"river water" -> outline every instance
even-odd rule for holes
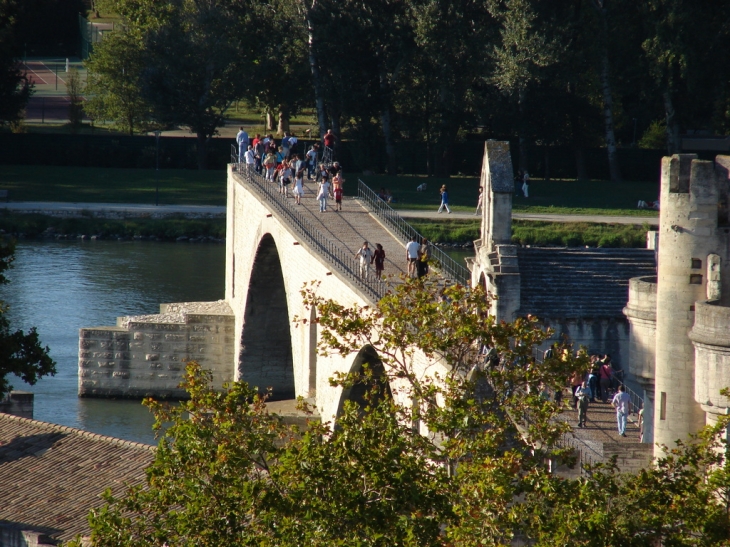
[[[217,300],[224,297],[225,246],[212,244],[86,241],[22,241],[17,244],[15,261],[7,276],[11,282],[0,288],[0,296],[10,307],[8,314],[13,329],[36,326],[43,344],[49,346],[51,355],[57,364],[57,375],[40,380],[35,386],[29,386],[17,377],[10,380],[15,389],[35,392],[35,419],[87,430],[97,433],[150,444],[155,443],[151,415],[138,401],[77,398],[78,334],[80,328],[115,325],[117,316],[158,313],[160,303]]]

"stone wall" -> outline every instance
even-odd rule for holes
[[[226,301],[208,303],[189,303],[161,304],[161,314],[119,318],[116,327],[80,328],[79,355],[79,397],[104,397],[137,398],[152,396],[159,398],[182,398],[186,393],[178,387],[183,377],[186,361],[195,360],[204,368],[212,371],[214,386],[219,387],[233,378],[234,316]]]
[[[23,391],[12,391],[7,395],[5,399],[0,400],[0,413],[9,414],[29,419],[33,419],[34,405],[34,393]],[[0,547],[4,544],[0,543]]]
[[[646,390],[653,396],[654,390],[655,362],[656,320],[656,276],[648,277],[632,278],[629,283],[629,301],[623,312],[631,324],[631,333],[629,343],[629,352],[628,369],[642,386]]]

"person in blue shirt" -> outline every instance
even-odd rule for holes
[[[448,204],[448,193],[446,185],[442,185],[440,190],[441,198],[441,204],[438,210],[438,213],[441,213],[444,208],[446,209],[447,213],[451,214]]]

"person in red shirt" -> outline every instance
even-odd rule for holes
[[[335,135],[333,134],[331,129],[328,129],[326,133],[323,138],[324,144],[327,147],[331,149],[334,147],[335,139]]]

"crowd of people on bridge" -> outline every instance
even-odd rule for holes
[[[333,199],[335,203],[333,210],[338,212],[342,211],[343,184],[344,180],[341,165],[336,161],[332,161],[335,136],[329,129],[323,138],[325,153],[320,156],[320,143],[313,143],[305,154],[298,151],[299,140],[294,133],[285,132],[283,138],[277,143],[272,134],[262,136],[258,134],[251,140],[242,125],[236,137],[239,164],[241,168],[262,175],[267,181],[278,184],[280,194],[287,198],[291,194],[297,205],[301,205],[301,199],[307,190],[304,181],[314,181],[317,185],[316,191],[312,191],[320,205],[320,212],[327,212],[328,199]]]

